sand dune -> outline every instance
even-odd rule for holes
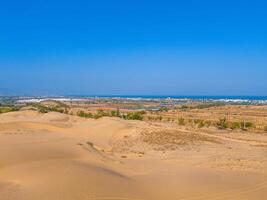
[[[40,114],[33,111],[21,111],[0,115],[0,193],[1,199],[6,200],[10,199],[15,200],[81,200],[94,199],[98,200],[155,199],[188,199],[192,200],[201,199],[267,199],[267,146],[266,135],[240,134],[231,135],[202,133],[181,130],[176,127],[168,127],[136,121],[127,121],[115,118],[87,119],[56,113]]]

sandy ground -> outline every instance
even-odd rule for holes
[[[88,200],[92,199],[101,200],[137,200],[142,199],[155,200],[159,199],[170,200],[186,199],[190,200],[251,199],[267,199],[267,135],[245,132],[203,131],[181,129],[173,125],[160,124],[137,121],[127,121],[115,118],[87,119],[56,113],[40,114],[33,111],[21,111],[0,115],[0,200]]]

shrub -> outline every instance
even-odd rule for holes
[[[212,123],[211,121],[205,121],[204,124],[208,127],[210,127]]]
[[[186,105],[183,105],[179,108],[184,111],[190,108]]]
[[[254,126],[255,125],[251,122],[245,122],[245,127],[248,128],[253,128]]]
[[[178,124],[181,125],[185,125],[185,119],[181,117],[181,118],[178,119]]]
[[[87,118],[93,118],[93,114],[89,113],[85,113],[84,111],[79,111],[77,114],[77,116]]]
[[[133,113],[128,113],[125,118],[125,119],[130,120],[142,120],[143,118],[142,114],[139,112],[135,112]]]
[[[121,117],[121,114],[119,109],[116,110],[116,115],[117,117]]]
[[[218,102],[216,103],[209,103],[199,104],[195,106],[195,108],[200,109],[202,109],[214,107],[224,106],[226,104]]]
[[[121,117],[121,114],[119,109],[115,110],[112,110],[110,113],[111,116],[114,117]]]
[[[38,112],[43,113],[53,112],[66,113],[66,115],[68,111],[67,110],[67,106],[64,104],[60,102],[56,102],[59,104],[57,105],[53,105],[49,106],[43,105],[39,103],[33,104],[28,104],[30,105],[37,109]]]
[[[0,107],[0,114],[3,113],[11,112],[16,111],[17,111],[20,109],[16,107]]]
[[[230,129],[234,130],[235,129],[240,129],[240,127],[241,127],[239,122],[232,122],[230,125]]]
[[[111,111],[111,116],[114,117],[116,116],[116,111],[114,110]]]
[[[169,109],[166,107],[162,107],[158,110],[162,112],[167,112]]]
[[[201,128],[205,126],[204,120],[200,120],[198,126],[198,128]]]
[[[218,129],[227,129],[228,127],[228,123],[226,122],[226,118],[222,118],[224,119],[219,119],[219,123],[218,121],[217,124],[216,123]]]
[[[248,129],[253,127],[254,126],[252,122],[241,122],[240,125],[242,130],[246,131]]]

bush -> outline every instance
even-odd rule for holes
[[[77,116],[87,118],[93,118],[93,114],[89,113],[85,113],[84,111],[79,111],[77,114]]]
[[[178,119],[178,124],[181,125],[185,125],[185,119],[181,117],[181,118]]]
[[[247,130],[250,128],[252,128],[254,126],[252,122],[241,122],[240,125],[242,130],[246,131]]]
[[[218,102],[219,103],[209,103],[199,104],[195,106],[195,108],[200,109],[202,109],[214,107],[224,106],[226,104],[222,103]]]
[[[240,127],[241,127],[239,122],[232,122],[230,125],[230,129],[234,130],[235,129],[240,129]]]
[[[204,120],[200,120],[198,126],[198,128],[201,128],[205,126]]]
[[[186,105],[183,105],[179,108],[183,111],[185,111],[190,108]]]
[[[119,109],[115,110],[112,110],[110,114],[112,117],[121,117],[121,114]]]
[[[255,125],[251,122],[245,122],[245,127],[248,128],[253,128],[254,126]]]
[[[226,118],[222,118],[224,119],[220,119],[218,123],[217,121],[217,125],[216,123],[218,129],[227,129],[228,127],[228,123],[226,122]]]
[[[167,112],[169,109],[166,107],[162,107],[158,110],[162,112]]]
[[[55,112],[64,113],[68,113],[67,106],[64,104],[60,102],[56,102],[58,103],[58,105],[54,105],[48,106],[37,103],[35,104],[28,104],[30,105],[37,109],[38,112],[42,113]]]
[[[0,114],[10,112],[17,111],[20,109],[16,107],[0,107]]]
[[[205,127],[210,127],[212,123],[211,121],[206,121],[203,123],[207,126]]]
[[[195,119],[193,120],[194,124],[198,124],[202,122],[204,120],[199,119]]]
[[[111,116],[114,117],[116,116],[116,111],[114,110],[111,111]]]
[[[139,112],[135,112],[133,113],[128,113],[125,118],[125,119],[130,120],[142,120],[143,118],[142,114]]]

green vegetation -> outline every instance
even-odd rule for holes
[[[213,103],[203,103],[195,105],[190,105],[192,106],[188,105],[183,105],[179,108],[183,111],[185,111],[191,109],[204,109],[214,107],[224,106],[225,104],[226,103],[219,102],[215,102]]]
[[[20,109],[17,107],[0,107],[0,114],[10,112],[17,111]]]
[[[212,122],[210,121],[204,121],[204,123],[206,127],[210,127],[212,124]]]
[[[217,121],[217,125],[216,123],[218,129],[227,129],[228,127],[228,123],[226,122],[226,118],[222,118],[224,119],[220,119],[218,123]]]
[[[117,110],[113,110],[110,112],[110,116],[113,117],[121,117],[121,114],[119,108]]]
[[[218,123],[217,121],[217,125],[216,123],[218,129],[225,129],[229,128],[233,130],[237,129],[241,129],[241,130],[245,131],[249,129],[254,127],[254,124],[251,122],[228,122],[227,123],[226,118],[222,118],[224,119],[220,119]]]
[[[106,116],[113,117],[120,117],[129,120],[143,120],[143,111],[139,112],[135,112],[129,113],[126,115],[121,115],[120,111],[119,110],[108,112],[106,112],[102,110],[98,110],[96,114],[88,113],[85,112],[81,110],[77,114],[77,116],[85,118],[91,118],[98,119]]]
[[[111,116],[114,117],[116,116],[116,111],[114,110],[111,111]]]
[[[178,124],[181,125],[185,125],[185,119],[181,117],[181,118],[178,119]]]
[[[186,105],[183,105],[179,108],[183,111],[185,111],[189,109],[191,108]]]
[[[249,128],[253,128],[253,126],[254,126],[252,122],[241,122],[240,125],[241,129],[245,131],[249,129]]]
[[[161,112],[166,112],[170,109],[166,107],[162,107],[158,110]]]
[[[142,113],[138,112],[134,112],[132,113],[128,113],[125,117],[125,119],[130,120],[142,120],[143,118],[143,117]]]
[[[98,110],[96,114],[93,114],[89,112],[89,113],[82,110],[77,112],[77,116],[85,118],[92,118],[97,119],[101,118],[105,116],[109,116],[111,115],[107,112],[102,111],[104,110]]]
[[[66,114],[68,113],[67,106],[64,104],[60,102],[56,102],[56,105],[45,105],[38,103],[32,104],[28,104],[28,106],[31,106],[35,108],[38,112],[43,113],[53,112],[66,113]]]
[[[77,114],[77,116],[87,118],[93,118],[93,114],[89,113],[85,113],[84,111],[79,111]]]
[[[230,123],[230,129],[235,130],[236,129],[240,129],[241,126],[239,122],[234,122]]]
[[[198,124],[198,128],[201,128],[205,126],[204,120],[200,120]]]
[[[219,102],[215,102],[217,103],[211,103],[199,104],[194,107],[194,108],[198,109],[202,109],[214,107],[224,106],[226,104]]]

